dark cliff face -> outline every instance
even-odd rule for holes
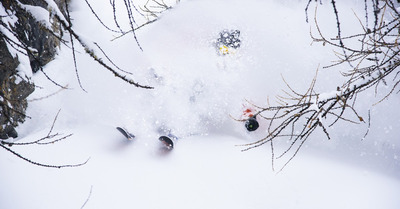
[[[25,112],[28,104],[26,99],[34,90],[34,85],[28,78],[19,76],[18,71],[19,60],[18,57],[13,57],[8,48],[10,44],[7,45],[6,41],[8,37],[0,29],[0,121],[0,139],[6,139],[10,137],[14,138],[18,135],[14,128],[24,121],[26,117]],[[0,2],[0,8],[2,5],[9,15],[13,15],[19,20],[12,26],[5,23],[14,34],[19,42],[17,46],[19,50],[28,56],[33,74],[38,71],[55,57],[60,41],[57,36],[61,36],[62,32],[56,21],[52,19],[53,25],[51,31],[46,28],[42,25],[28,12],[18,6],[16,0],[5,0]],[[19,2],[26,5],[37,6],[47,9],[47,2],[40,0],[20,0]],[[56,0],[55,3],[59,6],[61,11],[65,8],[65,4],[64,0]],[[0,14],[0,21],[4,23],[1,16]]]
[[[21,79],[17,74],[17,68],[19,64],[18,58],[13,57],[8,50],[6,43],[3,39],[0,39],[0,108],[0,139],[6,139],[10,137],[14,138],[18,136],[14,128],[20,123],[24,122],[25,118],[25,111],[27,107],[27,102],[26,98],[35,90],[33,84],[26,80]]]
[[[15,6],[11,8],[14,10],[18,20],[13,30],[17,35],[19,40],[31,48],[36,50],[28,53],[29,58],[31,67],[33,72],[35,73],[52,60],[56,54],[57,50],[55,49],[59,46],[60,42],[59,38],[56,36],[60,36],[61,32],[57,23],[55,19],[49,21],[53,22],[53,26],[50,31],[42,25],[36,21],[32,15],[21,8]],[[45,1],[37,0],[21,0],[20,2],[25,5],[38,6],[47,9],[48,5]],[[60,6],[65,5],[65,4],[60,3]]]

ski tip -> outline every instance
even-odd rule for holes
[[[164,144],[166,148],[170,150],[173,149],[174,145],[173,141],[168,137],[166,136],[160,136],[159,139],[163,144],[163,146]]]
[[[120,127],[116,127],[117,130],[129,140],[131,140],[135,138],[135,136],[127,131],[126,129]]]

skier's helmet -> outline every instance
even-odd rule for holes
[[[246,121],[245,126],[248,131],[254,131],[258,129],[259,125],[259,124],[256,119],[255,117],[252,117],[250,118]]]

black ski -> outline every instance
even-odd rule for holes
[[[174,141],[178,139],[179,138],[174,135],[169,132],[171,131],[166,132],[165,130],[161,129],[159,131],[160,135],[159,139],[167,150],[172,150],[174,147]],[[126,129],[121,127],[116,127],[117,130],[129,140],[132,140],[136,137]]]
[[[125,128],[117,127],[115,128],[120,132],[129,140],[133,140],[135,137],[136,136],[126,130]]]
[[[162,143],[166,149],[171,150],[174,148],[174,141],[178,140],[178,137],[174,135],[171,133],[171,129],[167,128],[162,126],[163,127],[159,127],[158,132],[160,135],[159,139]]]
[[[166,136],[160,136],[159,139],[168,150],[169,150],[173,149],[174,145],[174,144],[170,137]]]

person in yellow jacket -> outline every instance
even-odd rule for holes
[[[241,40],[239,39],[240,33],[240,31],[238,30],[224,30],[219,34],[220,36],[216,42],[216,46],[220,55],[224,55],[231,54],[235,53],[238,48],[239,48],[241,44]]]

